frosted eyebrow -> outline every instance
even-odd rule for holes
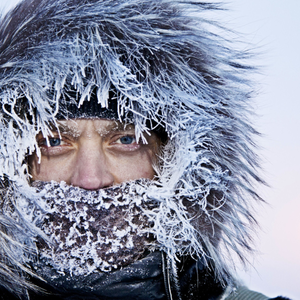
[[[134,130],[135,128],[134,124],[122,123],[117,121],[112,124],[110,124],[106,126],[106,130],[111,131],[121,131]]]
[[[117,121],[114,122],[109,124],[104,127],[97,128],[96,130],[100,136],[104,136],[114,132],[122,132],[135,130],[135,126],[132,124],[121,123]]]
[[[101,125],[99,128],[95,128],[96,131],[99,135],[104,136],[114,132],[122,132],[135,130],[135,128],[134,124],[130,123],[122,123],[118,121],[111,121],[106,125],[102,127]],[[70,123],[64,124],[57,122],[57,124],[50,124],[50,128],[52,132],[57,132],[60,134],[68,135],[74,137],[74,138],[78,138],[82,133],[78,128],[76,122],[75,122],[73,126],[71,122],[71,125]]]
[[[79,137],[81,133],[77,127],[76,126],[72,126],[68,124],[66,125],[62,124],[58,122],[58,124],[57,125],[51,124],[50,127],[51,131],[56,132],[74,137]]]

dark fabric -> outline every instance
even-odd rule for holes
[[[274,298],[268,300],[292,300],[290,298],[282,297],[281,296]]]
[[[218,298],[222,294],[224,290],[222,286],[218,281],[214,280],[214,274],[204,267],[200,260],[196,262],[190,257],[183,258],[178,267],[179,273],[180,292],[181,292],[182,299],[214,300]]]
[[[182,300],[216,300],[221,294],[223,290],[220,284],[215,282],[214,277],[204,269],[201,262],[197,262],[191,258],[183,258],[179,265],[179,288],[177,289],[175,285],[174,279],[165,277],[169,272],[167,263],[161,252],[157,251],[123,269],[109,273],[98,273],[83,277],[66,277],[62,276],[47,284],[33,280],[31,281],[48,292],[42,293],[29,292],[30,300],[109,300],[113,299],[118,300],[160,300],[179,299],[179,293]],[[1,291],[1,300],[10,300],[20,299],[6,291]],[[26,299],[25,294],[22,300]]]
[[[79,106],[78,103],[81,97],[82,96],[75,91],[70,91],[65,94],[60,100],[59,110],[56,116],[57,119],[62,119],[85,118],[91,118],[96,117],[106,119],[119,120],[118,111],[117,96],[117,92],[112,88],[109,92],[109,97],[107,107],[102,107],[98,100],[95,88],[91,94],[89,101],[83,101],[82,105]]]
[[[134,299],[138,300],[167,299],[164,292],[163,277],[160,252],[155,252],[123,269],[114,272],[106,273],[93,273],[88,276],[80,277],[67,277],[61,276],[47,285],[40,284],[38,285],[54,294],[47,297],[43,296],[43,299],[49,299],[79,300],[84,299],[93,300],[99,299],[104,300],[115,299],[130,300]],[[42,295],[33,295],[31,299],[40,299]]]

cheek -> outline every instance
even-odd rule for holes
[[[53,180],[58,182],[63,180],[67,182],[66,174],[68,173],[66,169],[62,163],[46,157],[42,157],[40,163],[38,163],[38,159],[36,156],[30,161],[29,162],[30,169],[30,173],[32,176],[32,180],[50,181]]]
[[[144,178],[153,179],[154,175],[154,171],[152,165],[152,160],[148,159],[142,159],[144,160],[137,161],[137,162],[133,168],[132,171],[136,176],[137,177],[132,179]]]
[[[134,180],[142,178],[153,179],[155,173],[153,169],[153,155],[148,150],[144,152],[139,154],[131,157],[121,159],[115,158],[112,165],[112,172],[115,179],[114,182],[115,184],[119,184],[126,181]]]
[[[34,154],[30,156],[29,155],[28,160],[29,172],[31,176],[31,181],[38,180],[40,179],[38,178],[41,170],[40,169],[40,164],[38,164],[38,159],[36,155],[37,154]]]

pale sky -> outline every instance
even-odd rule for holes
[[[300,79],[300,0],[226,0],[226,7],[231,10],[219,14],[227,26],[245,35],[240,37],[252,44],[255,50],[261,54],[257,61],[262,66],[261,75],[257,76],[259,83],[259,93],[255,100],[258,116],[256,122],[257,128],[264,136],[257,141],[261,148],[260,152],[263,160],[263,170],[261,174],[271,187],[261,187],[260,192],[269,205],[262,205],[257,207],[258,217],[262,230],[258,232],[256,242],[259,253],[253,258],[249,258],[253,265],[247,272],[239,272],[246,285],[271,297],[282,295],[287,296],[295,300],[300,298],[300,223],[299,219],[300,209],[300,101],[299,97]],[[13,0],[0,0],[0,7],[10,7],[19,1]]]
[[[230,25],[235,24],[233,28],[238,31],[247,34],[246,40],[252,43],[260,53],[260,62],[262,66],[262,76],[259,76],[260,88],[256,101],[259,118],[257,123],[259,131],[265,135],[258,141],[262,148],[261,152],[264,163],[262,175],[271,187],[261,189],[262,196],[270,204],[259,207],[259,219],[262,229],[257,240],[257,244],[261,253],[254,258],[254,269],[249,274],[241,274],[247,285],[270,296],[285,295],[296,300],[300,298],[300,217],[300,133],[300,97],[299,93],[300,81],[300,0],[231,0],[227,5],[234,12],[226,13],[233,18],[226,17]]]

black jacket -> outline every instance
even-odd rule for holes
[[[173,299],[192,300],[217,300],[224,290],[220,283],[216,282],[213,275],[205,269],[201,262],[195,262],[192,258],[183,258],[178,266],[180,271],[178,275],[179,279],[179,287],[176,287],[172,277],[168,269],[168,263],[164,254],[160,252],[155,252],[148,255],[144,258],[120,270],[110,273],[95,273],[85,277],[74,278],[73,279],[62,277],[48,284],[31,278],[31,281],[46,291],[44,292],[29,292],[30,300],[106,300],[152,300],[156,299],[167,300]],[[0,300],[14,300],[19,298],[1,288]]]

